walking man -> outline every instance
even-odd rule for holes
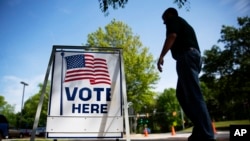
[[[201,70],[201,58],[200,51],[197,39],[195,33],[193,29],[183,18],[179,17],[176,9],[172,8],[169,8],[163,13],[162,18],[167,30],[166,34],[166,38],[157,64],[159,72],[162,72],[162,66],[164,62],[164,57],[170,49],[172,56],[176,61],[176,67],[178,78],[177,86],[176,90],[176,94],[178,101],[187,117],[192,121],[194,126],[193,128],[192,135],[188,139],[188,141],[215,141],[210,117],[200,88],[198,76]]]

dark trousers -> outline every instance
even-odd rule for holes
[[[193,129],[192,134],[189,139],[189,141],[193,141],[200,140],[204,141],[207,140],[214,139],[214,135],[211,121],[203,96],[201,92],[199,81],[199,76],[198,76],[201,70],[201,58],[200,53],[198,50],[191,48],[190,50],[183,52],[179,54],[178,55],[176,59],[177,63],[176,65],[177,69],[178,79],[176,93],[177,98],[184,112],[188,118],[192,121],[194,125]]]

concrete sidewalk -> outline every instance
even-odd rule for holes
[[[171,135],[171,133],[166,133],[152,134],[148,134],[148,136],[144,136],[143,134],[131,134],[130,137],[131,140],[158,140],[156,139],[160,140],[173,141],[187,141],[187,138],[192,134],[190,133],[176,132],[176,134],[175,135]],[[215,136],[217,140],[218,141],[229,141],[229,131],[219,131],[221,132],[217,132]],[[119,140],[126,140],[126,135],[123,137],[124,138]]]
[[[177,131],[175,135],[171,135],[171,133],[167,133],[151,134],[147,134],[149,135],[145,137],[143,134],[131,134],[130,137],[130,141],[187,141],[187,138],[192,134],[190,133],[178,132]],[[57,141],[87,141],[85,140],[92,141],[101,141],[99,140],[106,141],[118,141],[116,140],[122,141],[126,141],[126,135],[124,135],[123,138],[118,139],[112,138],[102,138],[98,139],[94,138],[78,139],[57,139]],[[229,135],[230,137],[229,131],[218,131],[216,135],[215,136],[217,141],[229,141]],[[29,138],[24,138],[20,139],[5,139],[2,141],[28,141],[31,139]],[[43,138],[36,138],[37,141],[44,141],[45,139]],[[55,139],[47,139],[48,140],[55,141]]]

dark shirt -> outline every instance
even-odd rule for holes
[[[190,49],[191,48],[195,48],[200,51],[197,39],[195,33],[195,32],[191,26],[182,18],[178,16],[179,17],[173,17],[169,18],[166,24],[167,30],[167,35],[169,35],[171,33],[176,33],[177,35],[177,37],[172,47],[171,48],[171,52],[174,59],[176,59],[176,56],[181,53]]]

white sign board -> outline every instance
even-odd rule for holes
[[[52,82],[48,113],[46,130],[48,138],[106,138],[104,137],[113,138],[118,138],[122,137],[123,127],[122,102],[122,88],[121,71],[122,64],[120,53],[119,51],[98,52],[66,51],[57,51],[55,54],[52,73]]]

